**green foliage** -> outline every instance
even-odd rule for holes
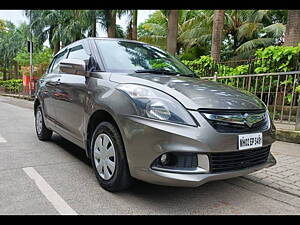
[[[298,104],[300,104],[300,85],[299,85],[295,88],[295,92],[298,93],[299,93],[298,100]]]
[[[292,71],[295,66],[296,61],[299,56],[300,50],[300,43],[297,47],[285,46],[271,46],[264,49],[258,49],[256,52],[256,57],[261,60],[256,62],[255,67],[255,73],[276,72],[283,72]]]
[[[181,61],[197,74],[200,76],[206,75],[206,74],[211,77],[213,72],[217,72],[218,76],[235,75],[241,75],[246,74],[248,73],[249,65],[241,65],[234,68],[218,63],[214,63],[212,58],[209,56],[203,56],[198,59],[192,61],[184,60]],[[210,70],[212,74],[207,74]]]
[[[21,80],[23,79],[12,79],[10,80],[0,81],[0,87],[4,87],[6,90],[15,91],[19,90],[20,86],[21,86],[23,81]]]
[[[293,71],[299,65],[300,43],[297,47],[283,46],[270,46],[264,49],[258,49],[256,52],[256,60],[254,63],[254,73],[258,74],[260,73],[283,72]],[[191,61],[187,60],[181,60],[185,64],[196,73],[201,76],[209,71],[213,72],[211,73],[217,72],[218,76],[235,75],[241,75],[249,73],[249,64],[242,65],[235,67],[231,67],[218,63],[214,63],[212,58],[209,56],[201,56],[200,58]],[[292,77],[288,77],[287,81],[283,81],[280,83],[281,85],[290,84],[292,81]],[[210,77],[214,74],[209,74]],[[294,64],[298,63],[298,65]]]
[[[39,64],[46,65],[50,64],[52,57],[53,59],[52,51],[50,48],[46,48],[41,51],[38,52],[34,52],[32,55],[33,64],[36,65],[41,65]],[[30,64],[30,53],[24,50],[22,52],[18,53],[14,60],[16,60],[20,66],[29,66]]]
[[[287,10],[225,10],[224,26],[223,31],[224,39],[223,37],[221,56],[223,60],[232,58],[241,59],[245,59],[254,56],[255,51],[259,48],[282,44],[285,30],[285,26],[287,19]],[[213,24],[213,14],[214,10],[179,10],[178,32],[177,39],[177,49],[184,52],[181,60],[195,60],[189,49],[195,46],[201,47],[207,51],[203,55],[208,55],[211,48],[211,44]],[[166,49],[166,42],[168,18],[163,10],[156,10],[145,22],[139,25],[138,30],[138,39],[144,42]]]
[[[187,49],[180,57],[179,55],[180,60],[191,60],[189,61],[195,60],[199,58],[206,53],[204,49],[197,46],[194,46],[194,47]]]
[[[214,66],[213,61],[213,59],[209,56],[201,56],[200,58],[192,61],[184,60],[181,61],[197,74],[200,76],[202,76],[208,71],[212,70]]]
[[[172,66],[163,60],[161,59],[152,59],[154,60],[150,60],[151,67],[154,69],[171,69],[172,71],[173,67]]]

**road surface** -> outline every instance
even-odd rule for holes
[[[33,102],[8,97],[0,96],[0,215],[14,214],[41,215],[50,214],[54,215],[65,214],[79,215],[130,214],[137,215],[175,214],[179,215],[192,214],[202,215],[231,214],[300,214],[300,196],[297,191],[297,178],[294,172],[295,191],[285,190],[285,186],[276,186],[277,181],[272,180],[272,168],[243,177],[208,183],[198,188],[184,188],[166,187],[138,182],[129,190],[121,193],[109,193],[100,187],[94,175],[90,161],[86,156],[83,150],[57,135],[53,136],[50,142],[42,142],[37,139],[34,127]],[[295,144],[276,142],[271,149],[279,159],[279,171],[286,156],[300,161],[300,146]],[[292,178],[291,172],[297,163],[288,170]],[[264,171],[270,171],[266,179]]]

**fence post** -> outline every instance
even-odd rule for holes
[[[300,131],[300,97],[299,95],[298,104],[296,118],[296,122],[295,129],[296,131]]]
[[[216,73],[215,71],[213,80],[216,81],[217,81],[217,71]]]

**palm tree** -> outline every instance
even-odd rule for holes
[[[34,35],[39,38],[40,42],[43,43],[48,39],[52,50],[56,54],[59,50],[62,47],[77,40],[84,38],[87,31],[88,36],[96,36],[96,32],[97,12],[94,10],[26,10],[25,15],[29,17],[31,16],[31,24],[33,31]]]
[[[168,13],[168,26],[167,43],[167,50],[171,55],[175,55],[177,48],[177,41],[178,23],[178,10],[170,10]]]
[[[25,10],[25,14],[27,17],[31,17],[31,25],[34,36],[36,36],[43,44],[48,38],[50,46],[50,47],[55,55],[58,52],[60,48],[60,44],[62,35],[61,35],[63,28],[61,23],[62,21],[62,10]]]
[[[214,10],[213,25],[212,39],[211,52],[211,56],[216,62],[220,61],[220,53],[222,40],[222,36],[224,24],[224,20],[225,10]]]
[[[175,55],[177,48],[177,42],[178,24],[178,10],[170,10],[168,13],[168,25],[167,42],[167,50],[170,54]]]
[[[300,40],[300,10],[288,10],[288,16],[286,30],[285,36],[285,40],[284,45],[287,46],[296,46],[299,44]],[[295,130],[299,131],[300,129],[300,98],[299,98],[297,110],[296,125]]]
[[[124,37],[126,37],[123,35],[125,35],[121,27],[116,24],[116,17],[120,18],[125,14],[127,14],[129,10],[98,10],[97,15],[97,19],[102,28],[104,28],[106,31],[109,38]]]
[[[97,33],[97,27],[98,11],[96,10],[84,10],[83,14],[84,16],[83,22],[87,28],[88,30],[88,37],[96,37]]]
[[[138,10],[132,10],[132,36],[131,34],[132,40],[137,40],[137,22],[138,14]]]
[[[232,43],[232,50],[233,48],[232,56],[236,55],[235,58],[240,58],[242,57],[247,58],[252,55],[258,48],[265,47],[279,43],[280,43],[280,38],[284,32],[285,26],[281,23],[272,23],[271,10],[226,10],[225,16],[224,31],[228,41]]]
[[[108,10],[108,15],[107,19],[108,17],[107,24],[107,33],[109,38],[115,38],[116,36],[116,10]]]
[[[138,10],[123,10],[122,15],[127,14],[129,15],[129,21],[127,27],[127,39],[133,40],[137,40],[137,20]]]
[[[188,49],[195,45],[207,48],[208,41],[211,37],[211,28],[212,18],[211,14],[212,10],[179,10],[178,14],[178,21],[177,44],[177,54],[179,54],[180,50]],[[156,10],[150,17],[147,21],[139,25],[138,32],[138,39],[142,41],[146,42],[159,47],[166,50],[167,42],[168,18],[167,13],[162,10]]]
[[[265,47],[282,43],[282,36],[285,30],[285,26],[280,18],[276,16],[274,20],[274,10],[225,10],[223,35],[224,34],[221,58],[224,59],[238,58],[236,59],[247,58],[253,55],[258,48]],[[201,49],[209,54],[211,47],[213,24],[213,20],[214,10],[180,10],[179,13],[178,30],[177,45],[177,51],[186,50],[190,49],[195,46]],[[155,45],[164,49],[166,49],[166,45],[168,17],[161,10],[157,10],[151,15],[147,21],[139,26],[139,40]]]
[[[5,21],[1,19],[0,20],[0,32],[4,31],[5,29]]]
[[[13,24],[11,22],[5,21],[3,24],[4,28],[0,33],[0,66],[2,67],[3,75],[3,80],[9,79],[13,77],[13,67],[15,67],[15,78],[18,74],[17,68],[18,66],[15,60],[14,59],[18,53],[19,52],[26,46],[27,42],[26,34],[26,30],[28,30],[28,26],[25,24],[21,24],[19,28],[18,28]]]
[[[288,17],[286,29],[284,45],[289,46],[297,46],[300,41],[300,10],[288,10]]]

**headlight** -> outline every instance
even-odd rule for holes
[[[195,122],[191,116],[187,111],[177,100],[166,94],[162,92],[155,89],[139,85],[131,84],[122,84],[117,87],[117,89],[122,91],[129,95],[135,104],[137,111],[138,115],[149,118],[154,119],[189,125],[196,126]]]

